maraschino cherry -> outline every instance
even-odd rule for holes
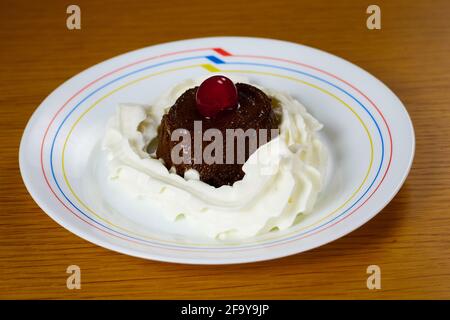
[[[199,87],[196,94],[196,103],[198,111],[206,118],[214,118],[219,112],[236,108],[238,104],[238,95],[236,87],[230,79],[221,75],[216,75],[204,80]]]

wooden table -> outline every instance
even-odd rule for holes
[[[368,1],[246,1],[238,0],[216,1],[126,1],[73,1],[81,7],[82,30],[70,31],[66,29],[66,1],[32,1],[2,0],[0,6],[1,76],[0,95],[0,249],[0,298],[296,298],[450,298],[450,8],[450,1],[377,1],[382,13],[382,29],[369,31],[366,27]],[[55,223],[35,204],[22,183],[18,163],[18,148],[23,129],[35,108],[53,89],[73,75],[92,65],[110,57],[145,46],[180,39],[216,35],[244,35],[275,38],[301,43],[331,52],[359,65],[385,82],[404,102],[414,122],[417,140],[416,156],[410,176],[396,198],[375,218],[346,237],[312,251],[268,262],[225,266],[191,266],[147,261],[108,251],[79,238]],[[82,290],[67,290],[66,285],[66,267],[72,264],[80,265],[82,272]],[[382,290],[366,289],[366,267],[372,264],[380,265],[382,273]]]

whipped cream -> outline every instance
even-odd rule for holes
[[[327,158],[327,150],[316,135],[322,126],[314,117],[309,114],[301,103],[284,93],[257,86],[275,101],[276,111],[281,115],[280,132],[278,136],[257,149],[242,167],[245,177],[231,186],[226,185],[216,188],[199,180],[198,172],[191,169],[182,177],[165,167],[162,162],[147,152],[149,145],[154,144],[157,137],[157,129],[163,115],[184,91],[200,84],[205,77],[186,81],[172,88],[152,105],[120,104],[115,115],[110,119],[102,144],[102,149],[107,155],[108,183],[120,185],[120,189],[132,196],[137,202],[145,198],[154,200],[168,219],[176,223],[178,219],[183,218],[191,225],[202,233],[210,237],[220,239],[240,239],[250,237],[277,229],[286,229],[293,224],[297,215],[310,213],[324,184]],[[249,82],[249,80],[226,75],[235,82]]]

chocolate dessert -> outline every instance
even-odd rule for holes
[[[213,128],[220,130],[225,140],[227,134],[226,129],[242,129],[245,133],[246,129],[255,129],[257,134],[262,128],[267,130],[267,141],[258,140],[258,135],[253,136],[257,141],[258,146],[272,139],[271,129],[278,129],[278,120],[272,108],[271,99],[263,92],[257,88],[248,84],[241,83],[233,84],[229,79],[222,76],[216,76],[206,80],[198,87],[189,89],[182,94],[168,112],[163,117],[158,132],[158,144],[156,152],[156,156],[164,161],[165,166],[169,169],[173,167],[178,175],[183,176],[186,170],[191,169],[197,170],[200,176],[200,180],[215,187],[219,187],[223,185],[231,185],[245,176],[242,170],[242,163],[237,160],[237,140],[234,144],[234,158],[231,163],[226,157],[226,145],[223,141],[223,162],[209,164],[204,162],[199,163],[194,160],[194,149],[196,145],[194,128],[199,129],[193,125],[195,121],[201,121],[201,138],[206,130]],[[190,144],[183,145],[182,152],[189,155],[189,163],[176,164],[172,160],[171,154],[172,150],[181,140],[171,141],[172,132],[177,129],[186,129],[190,134]],[[245,162],[254,150],[250,147],[249,138],[245,142]],[[203,140],[200,144],[202,152],[212,142]]]

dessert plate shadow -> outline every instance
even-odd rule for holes
[[[227,264],[267,260],[302,252],[325,244],[346,235],[371,219],[391,201],[406,179],[414,156],[415,140],[413,127],[405,107],[390,89],[367,72],[343,59],[316,49],[297,44],[271,39],[237,37],[211,37],[171,42],[126,53],[89,68],[64,83],[44,100],[29,120],[21,141],[19,158],[22,177],[30,194],[44,212],[69,231],[93,243],[118,252],[147,259],[171,262],[197,264]],[[191,230],[181,222],[169,222],[150,205],[146,215],[117,197],[104,201],[107,196],[90,176],[108,119],[114,114],[117,104],[123,102],[150,104],[163,92],[186,79],[217,73],[234,74],[248,78],[250,82],[272,89],[285,91],[302,103],[312,115],[325,125],[319,136],[329,150],[330,157],[326,185],[312,213],[298,217],[296,224],[286,230],[273,232],[241,241],[220,241],[207,238]]]

